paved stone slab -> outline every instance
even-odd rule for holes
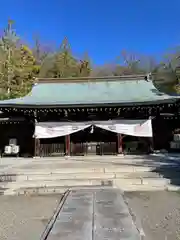
[[[93,211],[93,193],[91,192],[77,191],[73,191],[68,197],[60,213],[48,238],[48,240],[81,240],[91,240],[92,238],[92,233]]]
[[[140,238],[139,234],[135,226],[132,221],[132,219],[127,206],[124,201],[122,195],[117,190],[111,191],[113,190],[104,190],[100,191],[94,192],[94,240],[122,240],[120,239],[127,240],[125,239],[139,240]]]
[[[48,240],[115,240],[140,240],[140,235],[133,222],[127,206],[124,201],[122,196],[119,190],[108,188],[110,189],[98,189],[80,190],[76,190],[72,191],[66,200],[58,217],[47,239]]]

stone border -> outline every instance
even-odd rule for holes
[[[67,190],[64,195],[61,199],[59,204],[54,214],[48,223],[45,229],[40,238],[40,240],[47,240],[48,238],[48,236],[55,223],[59,213],[61,210],[70,192],[71,191]]]
[[[128,200],[125,196],[123,191],[122,196],[123,198],[125,203],[127,206],[130,214],[134,223],[134,224],[140,235],[140,239],[143,240],[145,239],[145,234],[140,220],[137,216],[133,211],[132,208],[129,207],[129,205]]]

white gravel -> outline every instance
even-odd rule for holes
[[[160,191],[158,192],[139,192],[125,193],[126,199],[127,197],[129,207],[132,211],[138,218],[141,222],[144,231],[146,236],[145,239],[148,240],[180,240],[180,192],[174,192]]]
[[[57,206],[60,201],[61,197],[60,195],[48,195],[44,196],[0,196],[0,240],[39,240],[41,235],[45,228],[49,220],[53,214]]]

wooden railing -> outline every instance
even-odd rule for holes
[[[71,143],[71,155],[74,156],[94,155],[116,155],[117,153],[117,143],[115,142],[98,143],[94,142],[90,142],[82,143],[84,142],[80,143]],[[40,157],[57,156],[64,156],[65,154],[65,144],[59,143],[52,143],[44,144],[44,143],[39,145],[39,153]]]
[[[106,143],[102,143],[101,148],[101,155],[116,155],[117,153],[117,143],[115,142],[110,142]]]
[[[79,156],[86,155],[116,155],[117,153],[117,143],[115,142],[97,143],[91,142],[89,143],[71,143],[71,155],[81,155]]]
[[[40,155],[41,157],[56,156],[64,156],[65,154],[65,145],[61,143],[51,143],[49,144],[40,144]]]

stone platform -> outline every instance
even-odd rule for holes
[[[126,191],[163,190],[175,188],[180,188],[180,161],[176,159],[172,160],[167,156],[153,156],[149,155],[143,156],[96,156],[86,157],[54,158],[22,159],[15,158],[7,159],[9,158],[0,159],[0,194],[9,195],[29,194],[64,193],[67,189],[71,189],[75,187],[106,186],[111,186]]]

